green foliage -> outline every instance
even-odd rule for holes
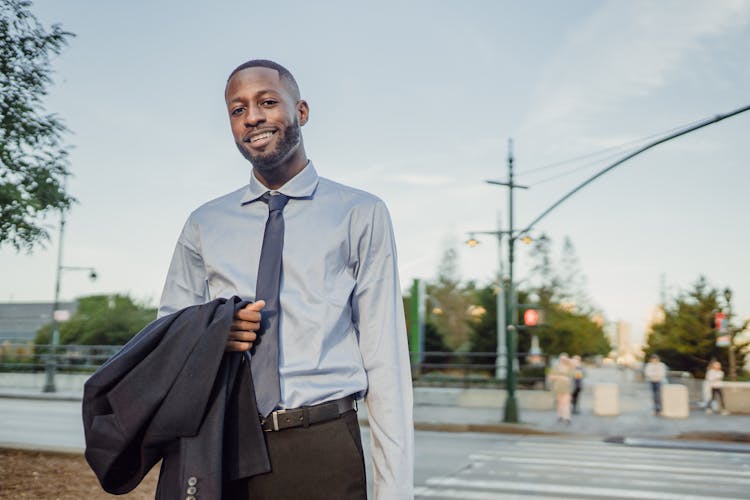
[[[60,338],[61,344],[101,345],[123,345],[147,324],[156,318],[156,309],[135,302],[128,295],[96,295],[79,299],[79,306],[77,311],[70,320],[59,324]],[[51,325],[47,324],[36,333],[35,344],[50,344]]]
[[[497,352],[497,297],[498,289],[496,285],[488,285],[476,290],[473,297],[473,303],[481,307],[485,311],[482,315],[475,318],[470,323],[470,351],[475,352]],[[480,363],[486,363],[486,360],[481,360]]]
[[[59,54],[72,34],[62,30],[59,25],[53,25],[46,31],[29,10],[30,2],[21,0],[0,0],[0,245],[7,243],[19,250],[23,248],[30,251],[34,245],[50,238],[42,222],[45,215],[54,210],[66,209],[74,200],[65,193],[64,181],[68,173],[67,149],[61,139],[67,129],[55,114],[45,114],[42,101],[51,82],[50,56]]]
[[[582,356],[605,355],[611,351],[611,347],[601,326],[590,315],[565,308],[558,304],[551,304],[545,311],[545,323],[528,330],[529,335],[524,335],[523,342],[524,351],[528,351],[527,342],[530,346],[530,335],[532,331],[539,339],[541,349],[546,354],[556,355],[565,352],[571,354],[577,354]]]
[[[544,324],[529,328],[520,327],[518,339],[518,353],[527,353],[530,349],[532,334],[539,338],[541,350],[546,354],[558,354],[562,352],[587,356],[599,354],[608,354],[611,348],[602,328],[589,314],[574,311],[552,301],[547,304],[546,309],[535,303],[544,313],[545,319]],[[488,285],[476,291],[474,298],[475,302],[487,311],[478,320],[470,323],[471,331],[471,351],[480,352],[495,352],[497,347],[496,322],[496,304],[497,298],[496,285]],[[518,303],[530,304],[532,297],[538,296],[534,291],[518,290]],[[520,308],[519,316],[523,315]]]
[[[716,359],[720,361],[726,372],[728,367],[728,347],[716,347],[716,332],[714,328],[714,314],[722,309],[718,290],[710,286],[704,277],[700,277],[689,291],[678,296],[673,303],[664,305],[664,320],[651,326],[645,355],[658,354],[664,363],[672,370],[687,371],[700,378],[704,376],[709,360]],[[748,343],[735,343],[734,348],[737,367],[743,367]],[[734,336],[748,328],[747,320],[740,325],[733,324],[731,316],[729,334]]]
[[[471,302],[471,295],[461,284],[457,271],[457,255],[455,249],[450,249],[445,252],[439,270],[437,279],[434,283],[430,283],[426,286],[428,298],[427,309],[431,322],[435,325],[437,332],[443,339],[446,345],[452,350],[469,350],[469,327],[467,323],[467,312]]]

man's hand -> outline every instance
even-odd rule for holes
[[[257,332],[260,327],[261,315],[260,311],[265,307],[265,301],[259,299],[259,301],[249,304],[235,313],[230,329],[229,336],[226,345],[225,351],[245,352],[251,349],[257,337]]]

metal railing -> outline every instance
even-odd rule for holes
[[[496,352],[449,352],[428,351],[421,353],[411,353],[412,367],[412,372],[415,385],[432,385],[483,386],[504,387],[504,378],[496,378],[496,373],[504,359],[499,360]],[[526,388],[543,389],[545,385],[546,370],[549,360],[546,355],[533,355],[526,353],[519,353],[516,358],[516,364],[517,382],[520,387]]]
[[[54,362],[57,371],[65,373],[91,373],[122,348],[118,345],[66,345],[34,344],[29,341],[17,340],[0,341],[0,372],[23,372],[32,373],[43,372],[50,361]],[[415,384],[424,385],[474,385],[503,386],[503,380],[494,377],[498,366],[497,352],[473,352],[429,351],[420,353],[411,353],[412,368]],[[524,352],[517,355],[518,382],[520,386],[531,388],[543,388],[548,358],[544,356],[532,357]]]
[[[102,345],[63,345],[53,346],[49,344],[35,344],[28,342],[6,340],[0,343],[0,371],[9,372],[39,372],[44,371],[48,363],[52,360],[56,365],[56,369],[63,372],[78,373],[93,372],[102,364],[119,350],[122,346]]]

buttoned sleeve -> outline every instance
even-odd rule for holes
[[[198,228],[191,217],[186,223],[177,241],[161,297],[158,313],[158,318],[167,315],[189,306],[205,303],[209,300],[207,292],[205,264],[200,252],[200,241]]]
[[[413,499],[414,436],[413,427],[413,400],[407,336],[398,274],[396,252],[391,221],[385,205],[378,200],[367,213],[360,214],[361,231],[353,244],[356,254],[355,278],[356,284],[352,300],[354,321],[359,334],[359,344],[368,383],[366,402],[372,442],[371,446],[374,469],[374,491],[376,500]]]

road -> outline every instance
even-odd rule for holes
[[[416,499],[452,499],[475,500],[514,499],[629,499],[682,500],[749,499],[750,492],[750,453],[643,448],[570,437],[537,437],[485,436],[473,449],[467,450],[467,439],[475,439],[472,435],[451,434],[441,440],[446,448],[461,446],[457,453],[446,451],[443,456],[454,464],[451,472],[430,475],[418,464]],[[431,448],[439,442],[421,433],[417,440],[421,455],[437,450]]]
[[[416,435],[416,460],[415,479],[417,499],[442,499],[449,498],[473,500],[508,499],[648,499],[681,500],[750,499],[750,453],[642,448],[572,436],[536,437],[496,434],[449,433],[418,431]],[[82,450],[84,445],[80,414],[80,402],[0,398],[0,446],[18,446]],[[369,429],[362,428],[369,479],[373,476],[369,455]]]

